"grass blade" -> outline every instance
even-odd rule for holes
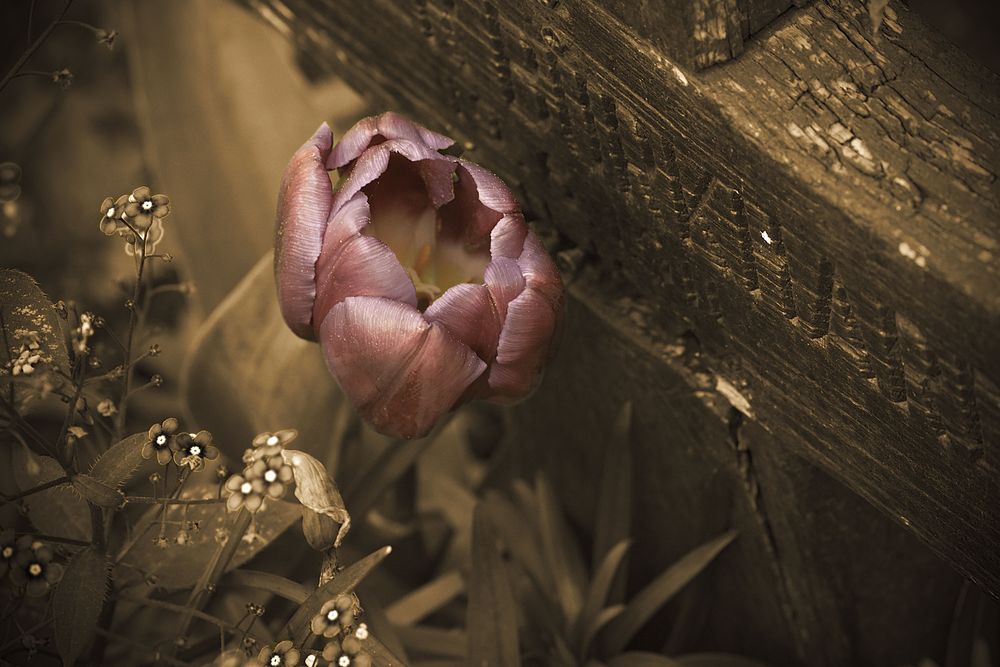
[[[536,492],[538,500],[542,546],[556,590],[563,613],[566,627],[570,627],[578,617],[583,604],[583,594],[586,578],[578,547],[570,533],[561,509],[550,486],[544,476],[539,474],[536,479]]]
[[[468,644],[468,664],[495,667],[518,667],[520,663],[518,638],[517,615],[513,594],[497,544],[496,534],[481,504],[474,512],[472,536],[472,569],[469,582],[467,622]]]
[[[424,585],[397,600],[386,608],[386,616],[391,623],[398,626],[406,626],[413,625],[433,613],[465,591],[466,586],[463,578],[458,571],[451,571]]]
[[[578,650],[578,655],[584,656],[590,640],[586,638],[587,629],[593,626],[595,620],[608,603],[609,593],[631,544],[630,540],[623,540],[613,547],[606,555],[597,570],[592,580],[585,599],[584,604],[574,628],[575,644]]]
[[[632,455],[631,448],[632,406],[631,401],[626,401],[619,412],[612,430],[611,437],[605,452],[594,520],[594,538],[591,564],[594,569],[603,561],[608,552],[623,540],[627,539],[631,534],[632,480]],[[623,602],[625,593],[625,571],[621,570],[609,591],[611,604]]]
[[[708,565],[736,536],[735,531],[730,531],[694,549],[655,578],[627,604],[625,611],[605,630],[605,653],[610,656],[622,652],[632,638],[659,609]]]

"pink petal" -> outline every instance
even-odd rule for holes
[[[479,358],[487,362],[491,361],[495,356],[500,333],[501,317],[486,286],[479,284],[460,284],[452,287],[430,305],[425,314],[427,321],[440,323],[455,337],[474,351]]]
[[[458,240],[468,248],[486,248],[490,241],[490,235],[497,222],[502,218],[502,214],[490,208],[481,201],[481,195],[477,188],[477,184],[470,174],[467,167],[463,165],[455,170],[457,178],[454,188],[454,199],[439,211],[442,237]]]
[[[293,332],[306,339],[314,339],[311,321],[315,291],[315,265],[321,251],[324,232],[331,209],[332,191],[330,180],[324,164],[331,150],[332,134],[325,122],[316,132],[292,157],[284,172],[279,192],[276,226],[275,253],[275,272],[279,304],[284,319]]]
[[[525,239],[528,233],[528,228],[522,213],[515,213],[503,216],[490,232],[491,242],[490,249],[492,258],[504,257],[515,259],[519,257],[523,251]]]
[[[557,313],[546,297],[530,286],[509,304],[508,314],[500,336],[495,363],[491,366],[489,374],[489,385],[494,394],[493,398],[516,399],[524,396],[532,389],[540,375],[546,359],[557,321]]]
[[[382,298],[368,297],[350,297],[334,306],[321,324],[320,338],[327,364],[361,415],[383,434],[411,438],[424,436],[442,416],[454,407],[466,389],[485,370],[485,364],[466,346],[459,342],[440,324],[428,322],[415,307]]]
[[[327,160],[328,169],[340,168],[357,158],[367,149],[383,140],[389,141],[399,139],[422,144],[433,151],[446,148],[454,143],[450,138],[433,132],[406,118],[392,112],[387,112],[377,116],[367,117],[358,122],[344,135]]]
[[[331,211],[331,216],[324,235],[321,255],[321,259],[339,252],[339,248],[342,244],[358,235],[371,221],[371,217],[369,201],[364,192],[358,192],[340,207]],[[320,269],[319,263],[316,270]]]
[[[438,160],[453,163],[454,158],[442,155],[422,144],[396,138],[374,146],[364,151],[357,159],[341,188],[334,195],[332,209],[336,211],[365,186],[379,178],[388,168],[390,155],[394,153],[402,156],[413,162],[424,160]]]
[[[492,260],[485,271],[484,280],[501,323],[507,318],[508,310],[508,304],[520,295],[525,288],[526,283],[519,265],[516,261],[506,258],[500,257]]]
[[[314,322],[322,323],[326,315],[333,306],[347,298],[363,296],[383,297],[415,307],[417,303],[414,285],[390,248],[378,238],[358,234],[329,254],[324,251],[317,265],[317,296],[315,301]]]
[[[520,208],[516,198],[511,190],[501,179],[491,172],[476,164],[459,158],[458,163],[468,172],[475,184],[479,194],[479,200],[486,206],[495,211],[505,215],[520,212]]]
[[[546,297],[554,309],[558,311],[561,307],[564,289],[562,281],[554,262],[541,242],[535,234],[529,231],[525,239],[523,251],[517,261],[529,287],[537,290]]]

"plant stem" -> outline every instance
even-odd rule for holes
[[[96,633],[110,640],[121,643],[146,653],[153,658],[153,663],[164,663],[180,667],[188,667],[187,663],[165,656],[146,645],[122,635],[111,632],[101,627],[96,627]]]
[[[45,29],[41,34],[22,54],[3,78],[0,82],[0,91],[2,91],[27,62],[30,58],[41,46],[60,22],[68,11],[74,0],[65,0],[64,5],[56,17]]]
[[[71,479],[67,476],[63,476],[19,493],[13,496],[4,498],[0,498],[4,503],[10,503],[42,491],[68,483]]]
[[[124,432],[130,388],[134,369],[131,358],[136,331],[138,324],[138,301],[141,288],[146,256],[146,238],[135,232],[140,242],[140,252],[135,285],[131,302],[129,326],[125,351],[125,358],[124,363],[125,371],[124,388],[120,402],[116,430],[116,435],[119,440]]]
[[[147,496],[129,496],[126,503],[147,504],[174,505],[190,505],[219,504],[225,502],[225,499],[219,498],[192,499],[170,498],[166,499]]]

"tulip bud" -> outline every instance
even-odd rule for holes
[[[280,454],[292,469],[295,483],[295,496],[304,507],[303,520],[303,529],[307,540],[313,548],[321,550],[339,546],[350,528],[351,520],[339,491],[322,463],[310,455],[298,450],[283,449]]]
[[[320,341],[328,367],[361,415],[383,434],[411,438],[424,436],[445,413],[475,397],[504,403],[524,397],[538,381],[562,307],[563,286],[555,266],[539,239],[529,230],[512,192],[498,177],[474,163],[442,152],[454,142],[395,114],[387,113],[360,121],[335,145],[325,123],[294,155],[282,179],[278,205],[275,266],[280,308],[287,324],[300,337]],[[339,169],[343,180],[334,192],[327,171]]]

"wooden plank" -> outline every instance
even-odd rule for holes
[[[892,2],[876,36],[872,34],[867,9],[855,0],[820,2],[789,13],[749,44],[740,58],[695,76],[640,40],[596,2],[562,3],[554,8],[526,0],[496,4],[447,0],[425,2],[288,0],[278,13],[306,52],[382,106],[404,110],[433,127],[478,140],[471,155],[517,185],[536,212],[626,280],[648,310],[649,329],[684,320],[700,341],[707,362],[743,397],[751,416],[789,451],[806,455],[922,539],[994,595],[1000,591],[1000,445],[1000,360],[995,337],[1000,321],[997,161],[998,80],[922,26],[905,8]]]
[[[632,303],[609,299],[598,275],[573,284],[567,315],[566,335],[539,391],[515,409],[513,442],[518,442],[524,459],[542,466],[554,479],[579,525],[590,527],[594,510],[594,490],[616,409],[626,399],[634,402],[634,476],[636,564],[629,577],[633,591],[694,545],[729,527],[739,530],[739,537],[691,593],[701,603],[687,638],[670,642],[672,650],[729,650],[780,665],[858,665],[915,664],[921,657],[943,655],[953,603],[962,579],[914,537],[819,468],[790,453],[784,443],[754,420],[737,417],[725,393],[717,390],[719,375],[707,369],[696,341],[689,335],[667,342],[650,339],[631,325]],[[677,610],[658,619],[644,639],[657,649],[677,623]]]

